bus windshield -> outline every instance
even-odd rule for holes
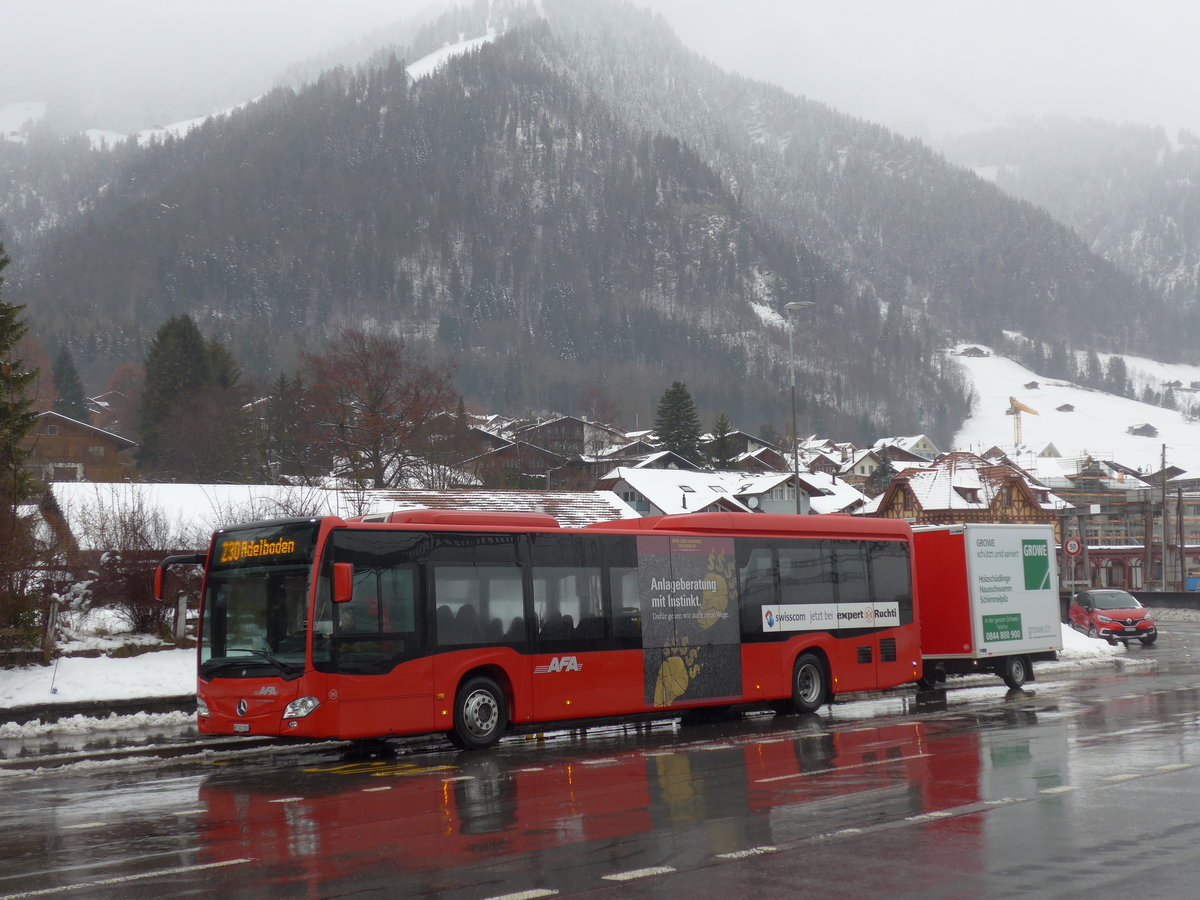
[[[272,673],[290,681],[304,673],[307,636],[307,610],[313,548],[317,525],[313,522],[258,525],[217,534],[204,592],[200,628],[200,673],[202,677],[263,677]]]

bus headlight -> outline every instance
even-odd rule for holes
[[[197,716],[207,718],[210,714],[209,709],[206,702],[203,698],[197,697],[196,702],[196,710]]]
[[[284,711],[282,716],[284,719],[293,718],[293,719],[306,717],[320,705],[320,701],[316,698],[311,696],[307,696],[295,700],[288,704]]]

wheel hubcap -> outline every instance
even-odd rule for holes
[[[799,696],[807,703],[812,703],[816,701],[820,680],[815,670],[810,666],[804,666],[797,674],[797,686]]]
[[[463,721],[468,730],[473,734],[481,736],[489,734],[495,729],[498,719],[498,708],[492,695],[485,691],[475,691],[466,698],[463,707]]]

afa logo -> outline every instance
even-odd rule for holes
[[[549,664],[536,666],[534,669],[534,674],[545,674],[565,672],[578,672],[582,671],[582,667],[576,656],[564,656],[560,657],[553,657]]]

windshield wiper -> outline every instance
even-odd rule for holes
[[[210,675],[227,668],[243,666],[249,663],[254,663],[261,659],[273,667],[287,680],[297,677],[303,672],[303,667],[296,668],[280,661],[264,651],[247,648],[227,648],[225,657],[215,660],[211,659],[202,664],[201,669]],[[229,656],[230,653],[244,653],[252,655],[255,659],[250,660]]]

